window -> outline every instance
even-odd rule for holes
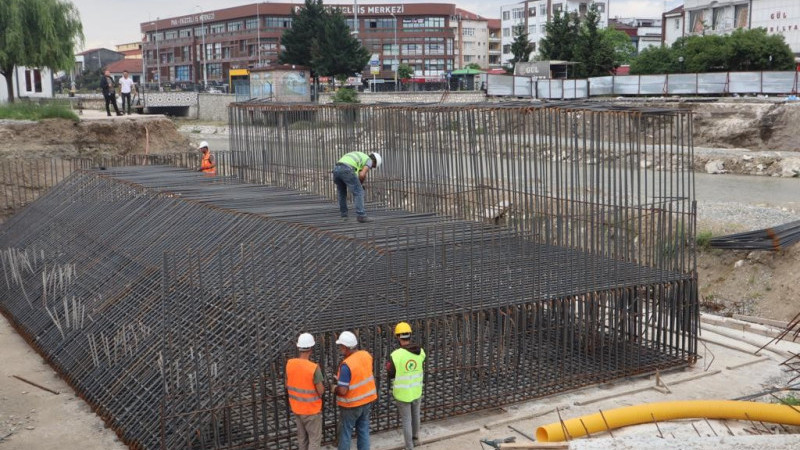
[[[180,38],[184,38],[191,37],[192,35],[192,30],[187,28],[188,29],[183,29],[179,31],[179,36]]]
[[[511,35],[511,33],[510,28],[503,28],[503,37],[510,37]]]
[[[424,61],[424,65],[425,75],[436,75],[440,73],[445,70],[445,59],[428,59]]]
[[[396,26],[395,19],[379,18],[377,19],[370,19],[366,21],[367,28],[374,29],[394,29]]]
[[[394,70],[394,66],[396,65],[398,60],[396,59],[384,59],[382,62],[382,70],[387,71],[392,71]]]
[[[547,13],[547,5],[544,3],[539,6],[539,15],[543,17],[546,17]]]
[[[719,30],[723,28],[723,14],[724,8],[713,8],[712,13],[712,30]]]
[[[464,55],[464,62],[468,63],[473,61],[474,59],[473,55]]]
[[[503,11],[502,16],[503,14],[502,19],[506,21],[509,20],[510,20],[510,12],[508,11]]]
[[[537,29],[537,28],[536,24],[531,24],[533,25],[529,25],[528,30],[528,34],[535,34]]]
[[[422,45],[418,44],[401,44],[400,48],[403,55],[422,55]]]
[[[734,18],[735,23],[734,24],[735,28],[747,28],[748,21],[748,17],[749,5],[735,5]]]
[[[230,47],[226,47],[222,48],[222,58],[225,59],[230,59],[231,57],[231,51]]]
[[[392,44],[383,44],[382,47],[382,54],[385,55],[397,55],[398,53],[398,48],[399,46]]]
[[[529,18],[530,17],[536,17],[536,6],[531,6],[528,11]]]
[[[210,25],[210,33],[214,34],[219,33],[224,33],[225,31],[225,25],[224,23],[220,23],[218,24],[214,24]]]
[[[517,8],[519,9],[513,9],[512,12],[513,17],[515,20],[518,19],[523,19],[524,17],[524,9],[523,9]]]
[[[178,35],[178,34],[177,30],[169,30],[164,33],[164,39],[167,40],[176,39]]]
[[[209,33],[208,30],[208,26],[205,26],[205,31],[203,27],[198,27],[194,28],[194,33],[195,37],[203,37],[204,35]]]
[[[222,78],[222,63],[210,63],[206,65],[206,72],[208,78]]]
[[[690,11],[690,23],[691,27],[690,31],[693,33],[702,33],[705,28],[704,19],[702,10],[697,11]]]
[[[444,27],[444,17],[427,17],[423,18],[404,18],[402,23],[403,29],[428,28],[440,28]]]
[[[507,45],[503,45],[502,52],[503,54],[507,54],[510,53],[511,45],[509,44],[505,44]]]
[[[41,93],[42,91],[41,73],[39,69],[25,69],[25,74],[26,92],[34,92]]]
[[[175,72],[175,79],[178,81],[190,81],[190,66],[177,66]]]
[[[444,55],[445,53],[444,38],[425,38],[425,46],[424,51],[426,55]]]
[[[679,30],[680,28],[680,19],[675,19],[674,22],[674,28],[675,30]]]
[[[554,4],[553,5],[553,13],[560,12],[563,10],[563,6],[562,3],[556,3]]]
[[[265,21],[267,28],[291,28],[291,18],[287,17],[267,17]]]
[[[579,14],[582,18],[583,17],[586,15],[588,8],[587,4],[585,3],[580,3],[578,8]]]
[[[605,3],[595,3],[598,12],[600,13],[604,13],[605,11]]]
[[[191,61],[192,59],[190,50],[190,46],[182,46],[181,49],[182,55],[182,59],[185,61]]]
[[[237,31],[241,29],[242,29],[243,24],[240,20],[235,22],[228,22],[227,27],[227,31]]]
[[[248,29],[253,29],[257,28],[258,24],[258,19],[256,18],[248,18],[245,23],[245,27]]]
[[[462,36],[474,36],[475,34],[475,28],[463,28],[462,31]]]

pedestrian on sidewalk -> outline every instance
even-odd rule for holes
[[[370,450],[370,438],[369,433],[371,405],[377,398],[376,386],[373,371],[373,357],[368,351],[357,349],[358,343],[356,336],[351,331],[343,331],[336,342],[343,358],[336,376],[336,384],[332,387],[339,409],[339,417],[338,450],[350,450],[352,435],[355,428],[357,436],[357,450]]]
[[[107,116],[111,116],[109,104],[112,104],[117,116],[121,116],[122,114],[119,110],[116,101],[116,93],[115,95],[116,84],[108,69],[106,70],[100,84],[105,101],[105,107],[107,112]]]
[[[382,160],[380,154],[374,152],[369,154],[357,151],[346,154],[339,159],[332,172],[338,195],[338,199],[341,217],[346,220],[348,216],[347,195],[348,187],[352,194],[358,222],[363,223],[370,222],[373,220],[367,217],[364,205],[364,189],[363,184],[370,169],[376,169],[381,166]]]
[[[127,114],[130,115],[131,113],[131,94],[137,92],[134,81],[129,77],[129,71],[123,71],[123,77],[119,81],[120,90],[122,102],[122,110],[124,114],[126,107],[126,100],[127,102]]]
[[[304,333],[299,336],[297,341],[298,357],[289,359],[286,365],[286,387],[290,406],[295,417],[299,450],[317,450],[321,449],[322,429],[322,395],[324,391],[324,378],[319,365],[309,359],[316,342],[310,333]]]
[[[401,322],[396,325],[394,332],[399,344],[399,348],[392,352],[390,358],[386,363],[387,378],[392,381],[392,391],[401,419],[406,450],[411,450],[419,441],[421,399],[423,390],[423,383],[424,373],[423,366],[426,356],[425,350],[411,340],[412,330],[411,325],[405,322]]]

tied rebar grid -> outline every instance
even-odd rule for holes
[[[271,170],[311,191],[309,180],[326,178],[304,162],[303,174],[290,167],[262,166],[286,150],[267,138],[270,126],[254,124],[248,133],[260,129],[261,156],[242,150],[230,154],[230,177],[211,177],[154,166],[78,173],[10,220],[0,235],[5,286],[2,308],[20,330],[132,446],[150,448],[239,448],[290,447],[293,425],[282,384],[283,366],[298,332],[311,331],[318,337],[316,356],[330,379],[338,361],[334,337],[343,329],[355,330],[365,348],[374,354],[380,397],[373,411],[373,431],[399,425],[381,365],[395,346],[391,330],[397,320],[409,320],[429,355],[423,411],[427,421],[692,361],[696,354],[697,316],[696,276],[693,271],[677,270],[683,257],[692,262],[693,211],[677,215],[675,206],[692,198],[637,204],[608,193],[622,188],[597,186],[599,204],[569,198],[535,197],[536,188],[513,195],[530,202],[493,218],[476,214],[468,218],[508,225],[501,227],[444,217],[436,211],[404,211],[385,199],[390,197],[413,198],[403,206],[413,210],[420,195],[384,190],[368,206],[380,226],[338,221],[337,206],[316,196],[279,188],[238,183],[236,177],[268,182]],[[288,141],[309,130],[347,128],[355,115],[348,112],[342,125],[288,125],[279,131]],[[527,221],[550,233],[547,238],[519,220],[534,201],[552,216]],[[333,440],[336,422],[333,398],[325,398],[325,441]],[[607,217],[600,224],[561,214],[592,210]],[[483,197],[462,193],[451,197],[475,212]],[[652,169],[655,147],[643,150],[638,167]],[[608,162],[599,178],[635,169]],[[591,226],[606,227],[582,240],[593,247],[567,239],[592,231]],[[688,175],[668,173],[658,187]],[[463,175],[453,187],[469,186],[472,178]],[[383,181],[372,172],[368,192]],[[622,217],[641,227],[607,220]],[[427,189],[433,200],[444,188]],[[567,157],[552,164],[572,164]],[[430,203],[445,205],[447,198]]]

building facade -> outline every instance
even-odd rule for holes
[[[502,69],[502,28],[500,19],[489,19],[487,23],[488,29],[488,66],[489,70],[498,69]]]
[[[678,39],[684,36],[685,32],[685,17],[683,5],[675,8],[662,14],[662,43],[666,46],[670,46]]]
[[[53,78],[52,71],[46,68],[34,68],[19,66],[14,68],[12,78],[12,87],[15,99],[20,98],[52,98],[54,93],[53,86]],[[6,84],[6,80],[4,76],[0,74],[0,104],[9,101],[9,95]]]
[[[104,48],[96,48],[94,49],[89,49],[75,55],[76,69],[78,73],[85,71],[97,70],[107,66],[114,62],[124,59],[126,57],[122,53]]]
[[[507,64],[513,57],[511,50],[511,45],[514,41],[515,27],[522,26],[527,30],[529,39],[533,47],[534,55],[539,49],[539,41],[545,37],[546,33],[545,26],[557,12],[575,12],[581,17],[585,16],[592,4],[596,4],[600,15],[599,28],[606,28],[608,24],[608,10],[607,6],[608,0],[601,1],[589,0],[525,0],[515,3],[501,6],[501,15],[502,51],[501,56],[502,64]]]
[[[637,54],[647,48],[655,46],[660,46],[662,43],[662,19],[638,18],[615,18],[609,20],[609,27],[616,29],[625,33],[629,36],[636,50]]]
[[[744,29],[765,28],[769,34],[778,34],[783,35],[785,40],[796,56],[800,56],[800,1],[796,0],[686,0],[684,4],[685,16],[685,35],[727,34],[736,29]]]
[[[211,11],[206,11],[144,23],[140,26],[143,37],[143,55],[147,81],[192,82],[226,82],[232,69],[252,69],[277,64],[281,36],[285,30],[291,27],[291,12],[301,5],[288,3],[259,3]],[[418,77],[441,78],[448,72],[472,61],[488,65],[488,33],[487,20],[457,8],[454,4],[433,3],[429,4],[410,4],[392,3],[360,5],[355,12],[353,4],[329,5],[325,7],[339,9],[356,36],[371,54],[378,54],[380,59],[378,78],[393,79],[395,69],[399,63],[407,63]],[[475,39],[462,33],[473,33],[477,35]],[[362,71],[369,75],[369,66]]]

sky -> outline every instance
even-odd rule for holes
[[[85,44],[81,50],[100,47],[112,49],[118,44],[141,41],[140,24],[158,18],[167,18],[196,13],[201,10],[205,11],[255,3],[255,0],[70,0],[78,8],[84,28]],[[652,18],[660,17],[665,7],[669,10],[683,2],[679,0],[606,0],[609,5],[609,17],[629,17]],[[374,4],[433,3],[454,3],[461,8],[489,18],[500,18],[500,6],[516,2],[507,0],[412,0],[398,1],[356,0],[359,5]],[[352,4],[349,0],[324,0],[325,4]],[[292,3],[303,4],[302,0],[283,0],[272,3]]]

